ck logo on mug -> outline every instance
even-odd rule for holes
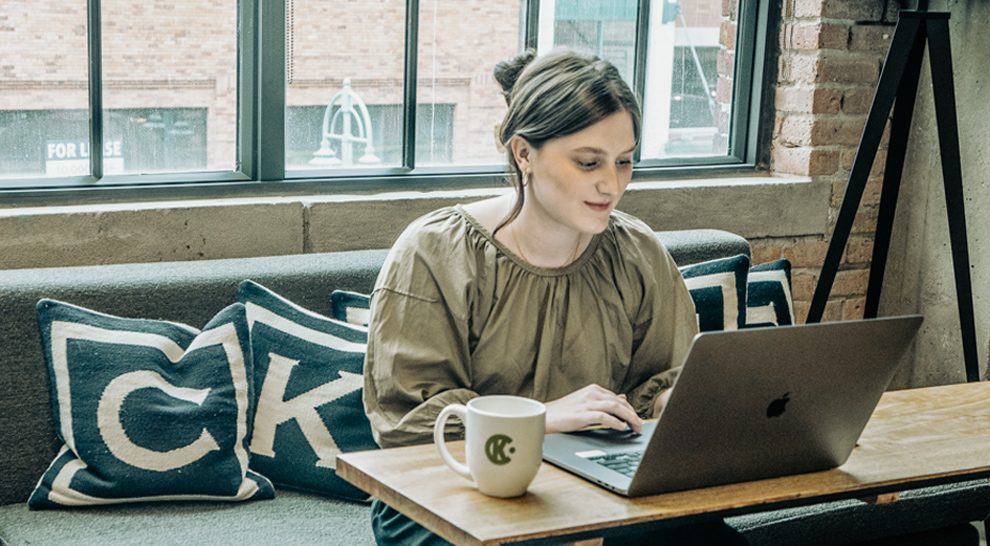
[[[503,434],[497,434],[492,436],[486,441],[485,448],[485,453],[487,457],[493,464],[500,465],[506,464],[512,460],[506,453],[506,446],[512,442],[511,438]],[[509,454],[515,453],[515,448],[511,446],[508,450]]]

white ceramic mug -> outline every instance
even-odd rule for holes
[[[546,408],[542,403],[528,398],[513,396],[494,395],[480,397],[470,400],[467,405],[451,404],[443,409],[437,419],[434,428],[434,440],[443,461],[460,475],[475,482],[480,492],[489,496],[506,498],[522,496],[536,475],[542,461],[542,450],[545,431]],[[444,432],[445,424],[451,415],[457,415],[465,425],[465,445],[466,465],[454,459],[445,445]]]

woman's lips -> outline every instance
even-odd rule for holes
[[[610,203],[603,203],[585,202],[587,206],[591,208],[596,211],[603,212],[608,210],[610,206]]]

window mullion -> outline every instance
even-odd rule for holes
[[[737,64],[733,78],[733,118],[730,132],[729,157],[736,156],[747,162],[757,162],[761,126],[760,113],[764,106],[769,111],[773,111],[773,94],[765,94],[764,89],[772,89],[776,81],[776,73],[767,73],[768,47],[774,47],[775,42],[768,38],[768,28],[776,28],[776,24],[770,25],[770,2],[762,2],[740,2],[737,26],[740,30],[735,47]],[[775,17],[780,17],[779,12],[775,12]],[[767,126],[772,127],[773,123],[769,121]]]
[[[255,88],[255,122],[252,130],[255,145],[253,151],[254,179],[262,181],[279,181],[285,178],[286,43],[286,9],[285,0],[259,0],[260,7],[257,26],[259,35],[253,84]]]
[[[532,48],[534,49],[538,47],[539,39],[539,31],[540,23],[539,19],[540,7],[540,0],[529,0],[525,5],[524,20],[523,24],[524,32],[524,39],[523,44],[526,49]]]
[[[103,115],[102,92],[102,43],[101,6],[100,0],[88,0],[88,59],[89,63],[88,86],[88,95],[90,115],[89,124],[89,152],[90,171],[93,181],[99,181],[103,176]]]
[[[256,107],[260,102],[256,87],[259,57],[256,52],[260,46],[260,29],[258,25],[261,10],[260,3],[248,0],[238,0],[238,25],[240,30],[238,38],[237,101],[237,120],[236,169],[251,179],[257,179],[258,158],[256,153],[258,137],[254,130],[258,113]]]
[[[638,4],[634,52],[634,61],[633,90],[643,105],[645,98],[646,77],[648,58],[648,53],[651,0],[639,0]],[[642,138],[640,144],[634,154],[634,161],[639,162],[641,153]]]
[[[410,170],[415,169],[416,159],[416,126],[418,74],[418,58],[419,0],[406,0],[406,16],[404,86],[403,148],[403,167]]]

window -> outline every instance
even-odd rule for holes
[[[47,7],[28,0],[7,0],[0,5],[0,160],[0,189],[140,186],[175,182],[184,187],[202,187],[211,182],[305,182],[395,184],[440,174],[489,181],[504,171],[504,161],[493,134],[506,106],[490,73],[495,64],[530,46],[543,50],[562,45],[593,53],[613,62],[644,101],[644,139],[637,158],[637,172],[701,165],[745,165],[753,160],[751,112],[759,99],[753,76],[759,75],[763,2],[708,0],[386,0],[238,0],[147,2],[136,0],[71,0]]]

